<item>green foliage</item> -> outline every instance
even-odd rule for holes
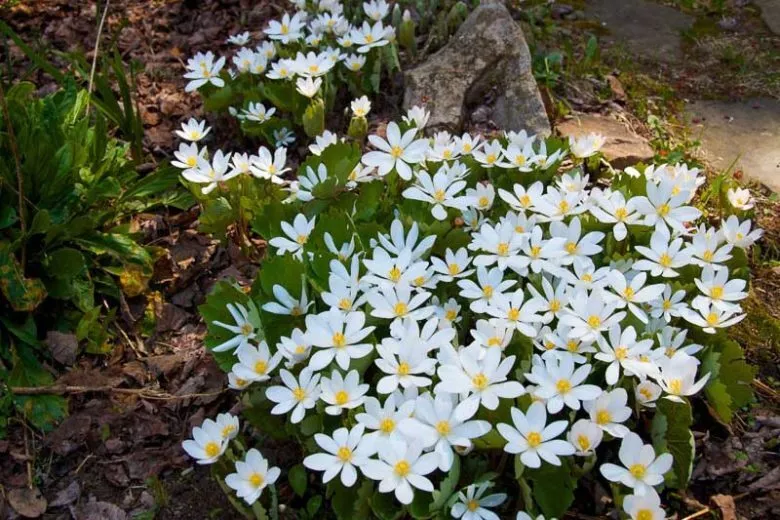
[[[757,369],[749,365],[745,360],[743,351],[739,344],[732,340],[719,337],[719,341],[713,343],[703,362],[703,370],[710,372],[710,379],[705,389],[706,398],[712,409],[719,419],[726,423],[731,422],[734,412],[753,401],[754,397],[751,385]]]
[[[572,473],[570,459],[565,459],[560,467],[547,464],[543,464],[541,468],[536,469],[526,468],[524,475],[530,483],[533,498],[546,518],[561,518],[574,501],[574,491],[577,482]]]
[[[653,444],[657,453],[669,452],[674,458],[673,467],[666,476],[666,484],[675,488],[684,489],[690,480],[695,454],[695,445],[691,428],[693,421],[691,406],[687,401],[680,403],[661,398],[658,402],[652,425]]]

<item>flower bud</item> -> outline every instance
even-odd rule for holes
[[[325,110],[324,101],[320,98],[312,99],[312,100],[306,109],[303,115],[303,125],[306,135],[312,138],[322,134],[325,128]]]

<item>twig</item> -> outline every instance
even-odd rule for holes
[[[28,431],[25,427],[24,432],[24,444],[26,464],[27,473],[28,481],[28,487],[33,490],[33,483],[32,464],[29,450]]]
[[[137,395],[144,399],[173,400],[186,399],[200,397],[211,397],[225,393],[224,389],[216,392],[204,393],[193,393],[181,395],[174,395],[162,392],[152,390],[132,388],[120,388],[108,386],[98,386],[94,387],[65,385],[53,385],[51,386],[29,387],[11,387],[10,390],[14,395],[56,395],[75,394],[95,392],[106,392],[133,395]]]
[[[709,507],[705,507],[705,508],[698,511],[697,512],[683,518],[682,520],[692,520],[696,518],[700,517],[708,513],[712,512],[712,509]]]
[[[91,97],[93,89],[94,76],[96,71],[97,57],[98,59],[100,41],[106,17],[110,4],[110,0],[106,0],[105,6],[103,12],[98,28],[95,45],[93,53],[93,57],[88,87],[88,95]],[[89,116],[91,106],[90,102],[86,108],[86,116]]]
[[[95,456],[91,453],[85,457],[75,470],[74,474],[78,474],[83,467],[89,459],[94,457]]]
[[[25,215],[23,181],[20,158],[14,131],[7,104],[4,89],[0,80],[0,105],[2,108],[4,118],[7,124],[8,130],[9,143],[13,157],[14,157],[16,174],[19,212],[19,216],[22,236],[25,236],[27,228]],[[21,267],[23,272],[26,264],[26,248],[23,244],[21,251]]]

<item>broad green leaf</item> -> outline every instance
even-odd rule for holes
[[[22,396],[16,395],[12,398],[18,410],[30,424],[43,431],[49,431],[67,415],[67,402],[62,396],[48,395]],[[44,369],[36,359],[31,349],[20,347],[16,349],[17,355],[14,361],[14,367],[8,377],[8,385],[12,387],[31,387],[51,385],[54,381],[52,376]]]
[[[561,466],[555,466],[548,464],[543,464],[539,469],[526,468],[524,474],[531,484],[533,498],[546,518],[562,518],[574,500],[574,490],[576,486],[576,480],[572,475],[571,463],[568,459],[564,459]]]
[[[67,280],[77,277],[86,267],[84,256],[81,252],[73,248],[65,247],[54,251],[48,256],[47,263],[47,272],[50,276]]]
[[[304,496],[307,488],[308,480],[308,476],[305,468],[301,463],[291,467],[288,473],[288,480],[294,492],[299,496]]]
[[[691,475],[695,453],[695,447],[693,435],[690,429],[693,421],[690,404],[686,401],[682,403],[674,402],[667,399],[660,399],[656,407],[656,411],[652,424],[652,432],[653,444],[657,455],[667,452],[671,454],[674,460],[672,469],[666,476],[666,483],[671,487],[682,489],[686,487]]]

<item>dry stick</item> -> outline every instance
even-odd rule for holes
[[[95,387],[64,385],[53,385],[51,386],[29,387],[11,387],[10,390],[14,395],[54,395],[75,394],[93,392],[104,392],[124,394],[137,395],[144,399],[171,400],[185,399],[199,397],[210,397],[222,394],[225,390],[207,393],[197,393],[185,394],[180,396],[143,389],[127,388],[122,388],[107,386],[99,386]]]
[[[106,2],[102,16],[99,25],[94,49],[93,53],[93,57],[88,86],[88,95],[91,97],[93,89],[94,76],[96,71],[96,66],[101,36],[107,14],[110,4],[110,0],[106,0]],[[88,103],[86,110],[86,117],[90,114],[91,103]]]
[[[23,189],[23,179],[21,169],[21,163],[14,131],[7,104],[4,89],[0,80],[0,105],[2,108],[4,118],[7,124],[10,148],[15,161],[17,184],[19,214],[22,236],[25,236],[27,230],[25,213]],[[22,246],[21,257],[21,267],[23,272],[26,264],[26,248]]]

